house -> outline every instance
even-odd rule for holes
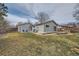
[[[30,23],[26,23],[18,25],[18,32],[29,32],[42,33],[47,33],[56,32],[58,24],[54,21],[52,20],[50,21],[48,21],[46,22],[33,25]]]
[[[23,23],[25,24],[21,24],[17,26],[18,28],[18,32],[31,32],[32,30],[32,24],[30,23]]]
[[[43,33],[47,33],[56,32],[58,24],[55,22],[55,21],[51,20],[43,23],[37,24],[32,27],[32,32]]]

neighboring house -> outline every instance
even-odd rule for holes
[[[79,32],[79,24],[73,23],[70,23],[61,25],[60,26],[57,31],[60,32],[73,32],[71,33],[75,32]]]
[[[26,23],[18,25],[18,32],[31,32],[32,30],[32,24],[28,23]]]
[[[8,30],[6,31],[9,32],[16,32],[18,28],[15,26],[9,26]]]
[[[50,21],[48,21],[44,23],[34,25],[32,28],[33,33],[34,32],[41,33],[47,33],[56,32],[58,24],[54,21],[52,20]]]

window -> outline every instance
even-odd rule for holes
[[[46,25],[46,27],[49,27],[49,25]]]
[[[22,30],[23,32],[25,31],[23,30]]]

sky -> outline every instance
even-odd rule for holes
[[[74,8],[76,4],[70,3],[6,3],[6,5],[8,8],[8,17],[6,17],[8,21],[12,24],[17,24],[17,22],[27,22],[29,20],[34,23],[37,22],[37,19],[35,19],[35,15],[36,17],[38,12],[43,12],[47,13],[50,17],[50,20],[53,20],[59,24],[65,24],[71,22],[75,22],[75,19],[72,14],[73,14]]]

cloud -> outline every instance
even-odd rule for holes
[[[29,11],[25,4],[21,4],[17,3],[19,4],[13,3],[9,3],[5,5],[9,6],[8,7],[8,12],[11,14],[13,14],[20,17],[26,17],[24,18],[28,17],[32,17],[30,11],[30,9]]]
[[[19,22],[24,22],[24,23],[28,21],[29,20],[31,20],[29,21],[33,23],[37,22],[37,20],[32,18],[23,18],[12,14],[8,13],[8,17],[6,17],[7,21],[8,21],[12,24],[15,25]]]
[[[70,4],[72,3],[66,4],[68,3],[64,4],[59,4],[57,8],[56,10],[55,8],[55,10],[52,17],[51,18],[58,22],[60,24],[62,24],[63,22],[63,24],[71,22],[75,22],[75,20],[73,16],[73,12],[74,10],[75,4]]]
[[[72,15],[73,11],[73,9],[75,5],[74,3],[37,3],[33,4],[32,2],[32,4],[28,3],[24,4],[26,3],[10,3],[6,4],[8,7],[8,11],[9,11],[7,19],[13,24],[17,24],[16,23],[21,21],[24,22],[25,22],[29,19],[33,22],[37,21],[33,18],[37,15],[38,12],[45,12],[49,14],[50,18],[54,20],[58,23],[61,24],[62,23],[75,22],[75,20]]]
[[[10,23],[11,21],[11,24],[16,24],[18,22],[27,22],[27,19],[25,18],[19,17],[15,15],[11,14],[8,13],[8,15],[7,19]]]

